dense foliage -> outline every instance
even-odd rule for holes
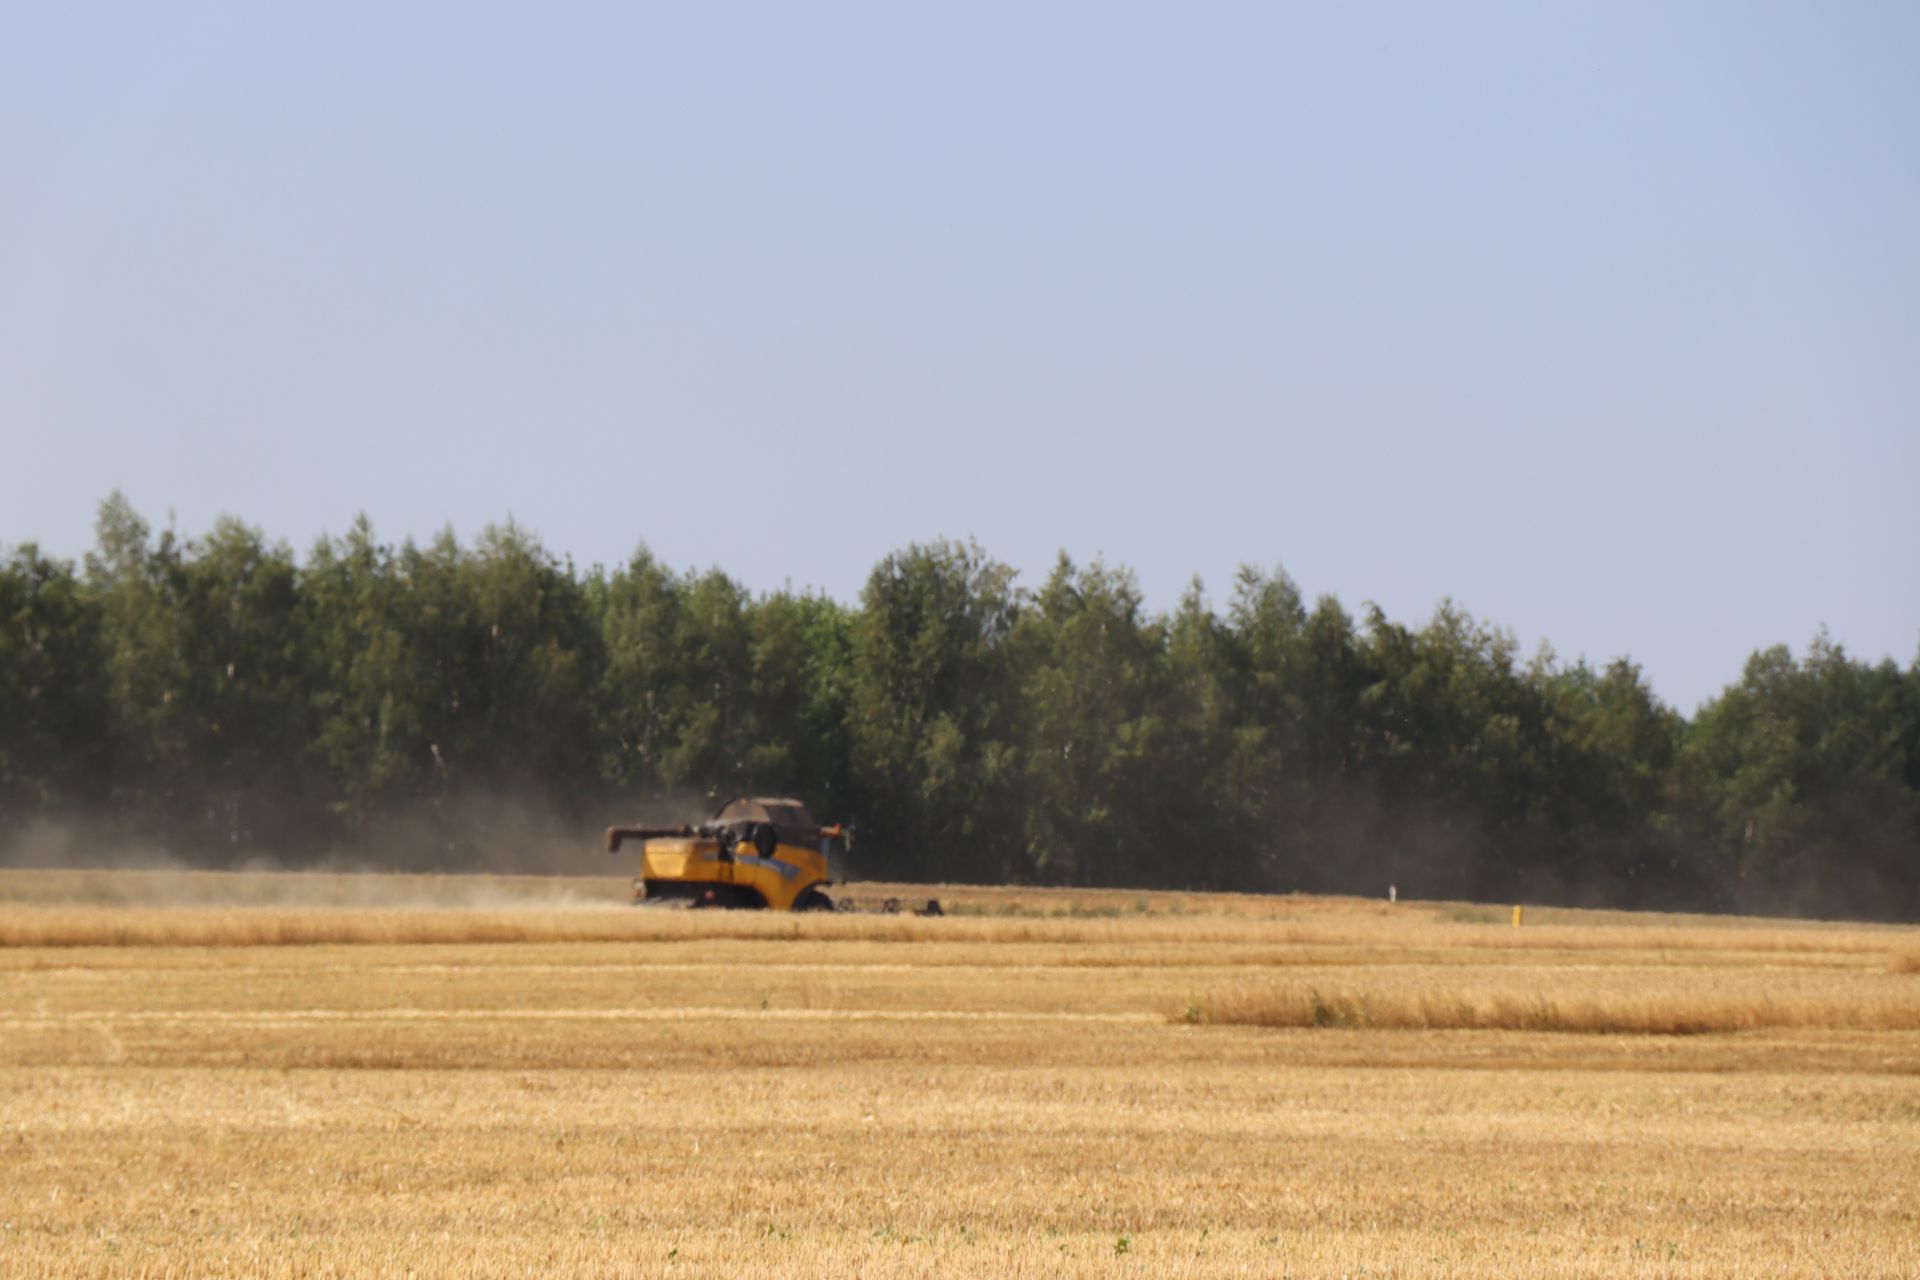
[[[913,545],[884,559],[853,608],[815,594],[752,594],[720,572],[675,573],[641,550],[624,567],[581,573],[516,525],[489,528],[468,546],[445,534],[426,546],[382,544],[364,521],[299,558],[236,520],[193,540],[153,530],[117,495],[102,505],[96,548],[79,567],[22,545],[0,560],[0,844],[63,824],[220,864],[351,851],[398,865],[475,865],[526,835],[528,812],[569,838],[602,821],[673,809],[694,817],[708,796],[787,792],[856,827],[862,871],[891,878],[1384,893],[1877,916],[1920,917],[1920,665],[1862,664],[1821,637],[1797,660],[1783,647],[1756,652],[1739,679],[1689,721],[1658,701],[1630,661],[1593,668],[1519,657],[1512,637],[1444,604],[1418,629],[1326,597],[1310,605],[1284,573],[1243,570],[1221,612],[1194,588],[1169,615],[1148,613],[1129,571],[1062,560],[1034,590],[971,544]]]

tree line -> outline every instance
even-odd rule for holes
[[[823,817],[853,823],[861,873],[892,879],[1360,893],[1783,913],[1920,918],[1920,665],[1860,662],[1821,636],[1800,655],[1768,647],[1690,720],[1661,702],[1628,659],[1599,667],[1520,655],[1512,635],[1444,603],[1419,627],[1303,594],[1282,570],[1242,569],[1221,609],[1195,585],[1170,612],[1150,612],[1126,568],[1061,559],[1032,589],[971,542],[912,544],[880,561],[854,605],[804,591],[751,592],[720,571],[676,572],[642,549],[621,567],[580,571],[511,522],[462,541],[383,543],[364,519],[303,557],[234,518],[195,538],[153,528],[118,494],[101,505],[95,547],[76,565],[22,544],[0,557],[0,847],[66,822],[88,833],[75,858],[126,840],[217,866],[268,857],[296,864],[349,850],[395,866],[472,866],[505,835],[508,805],[545,814],[549,839],[589,841],[593,826],[746,793],[796,794]]]

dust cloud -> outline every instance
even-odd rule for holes
[[[629,802],[583,817],[544,799],[488,793],[420,805],[371,825],[357,838],[285,852],[202,838],[160,840],[84,813],[37,819],[0,838],[0,869],[42,873],[8,877],[0,899],[190,906],[243,905],[305,907],[599,908],[625,904],[635,858],[604,852],[604,827],[616,823],[667,825],[703,820],[716,803],[699,795]]]

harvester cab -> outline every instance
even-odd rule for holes
[[[824,891],[829,881],[829,848],[847,837],[842,827],[818,825],[800,801],[781,798],[741,798],[728,801],[706,823],[671,828],[611,827],[606,832],[606,851],[616,854],[627,840],[639,840],[643,847],[641,873],[633,881],[634,902],[688,901],[693,905],[790,910],[831,910],[834,904]]]

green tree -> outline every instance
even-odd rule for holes
[[[1096,563],[1079,570],[1063,555],[1014,631],[1027,729],[1025,784],[1025,854],[1029,871],[1038,878],[1062,883],[1125,885],[1179,877],[1181,844],[1170,844],[1171,795],[1189,780],[1169,770],[1176,735],[1162,713],[1161,683],[1166,627],[1144,618],[1139,590],[1131,572]]]
[[[1021,607],[1011,568],[992,560],[974,543],[919,543],[889,556],[874,569],[862,593],[862,609],[853,622],[850,731],[864,865],[874,872],[911,879],[994,878],[1020,867],[1017,787],[1019,779],[1013,680],[1007,641]]]
[[[1836,914],[1908,917],[1920,908],[1920,792],[1915,786],[1920,737],[1912,673],[1902,673],[1891,661],[1873,665],[1855,662],[1823,634],[1798,663],[1784,645],[1755,653],[1739,681],[1698,712],[1687,734],[1680,770],[1686,816],[1712,852],[1713,868],[1739,908]]]
[[[444,649],[463,658],[464,668],[449,684],[468,700],[445,720],[449,765],[492,788],[523,788],[567,806],[590,791],[594,768],[590,697],[600,662],[598,630],[576,572],[521,526],[510,523],[485,526],[459,567],[458,583],[439,622]]]
[[[775,592],[754,602],[746,612],[756,741],[748,749],[749,773],[747,789],[796,794],[818,814],[842,817],[852,802],[852,754],[849,716],[853,671],[853,620],[848,610],[822,595]]]
[[[1532,675],[1546,704],[1550,737],[1540,808],[1546,813],[1546,838],[1558,851],[1558,898],[1578,902],[1630,903],[1671,909],[1709,907],[1715,902],[1678,833],[1671,815],[1673,766],[1685,726],[1684,719],[1655,696],[1635,664],[1619,658],[1597,673],[1583,661],[1564,670],[1542,665]]]
[[[1267,574],[1248,566],[1240,571],[1226,617],[1231,695],[1238,711],[1231,765],[1234,787],[1223,803],[1240,809],[1237,821],[1246,833],[1239,840],[1256,888],[1376,890],[1381,872],[1360,869],[1379,844],[1380,801],[1362,760],[1363,696],[1374,682],[1351,619],[1333,596],[1322,596],[1309,612],[1297,586],[1282,569]]]
[[[362,514],[341,539],[320,538],[311,551],[302,585],[307,625],[314,640],[319,677],[313,698],[318,719],[317,746],[333,780],[337,808],[348,832],[362,836],[380,813],[428,794],[434,770],[426,729],[427,671],[412,640],[412,601],[394,549],[379,542],[368,519]]]
[[[304,844],[313,834],[313,802],[304,765],[315,733],[308,717],[310,668],[293,556],[284,544],[268,544],[259,531],[226,517],[201,541],[181,540],[170,528],[154,540],[147,525],[118,493],[101,506],[95,551],[87,557],[89,585],[101,608],[106,682],[120,794],[129,816],[159,838],[192,843],[201,856],[217,860]]]
[[[45,557],[33,543],[14,548],[0,564],[0,845],[36,816],[87,809],[101,802],[108,782],[107,717],[98,609],[85,591],[71,563]]]
[[[876,565],[854,610],[815,594],[752,594],[720,571],[673,573],[642,549],[623,567],[582,575],[511,521],[474,539],[382,545],[365,519],[314,546],[305,564],[239,520],[222,519],[198,539],[152,529],[118,493],[103,503],[84,575],[26,545],[0,559],[0,838],[38,816],[77,806],[211,860],[385,842],[410,819],[421,859],[464,862],[503,802],[595,819],[611,800],[711,800],[743,792],[796,793],[824,816],[856,821],[864,871],[900,877],[1379,892],[1389,882],[1418,894],[1912,916],[1920,907],[1920,666],[1858,663],[1822,636],[1798,662],[1785,647],[1756,653],[1739,679],[1688,722],[1657,699],[1631,661],[1563,668],[1546,652],[1522,663],[1512,636],[1445,602],[1417,629],[1368,608],[1359,624],[1329,595],[1310,608],[1284,571],[1242,570],[1223,614],[1194,585],[1168,614],[1149,614],[1129,570],[1062,559],[1037,592],[970,542],[912,545]]]
[[[644,547],[606,584],[600,622],[605,659],[598,695],[604,769],[610,780],[654,799],[698,791],[711,800],[751,789],[755,783],[786,784],[789,756],[784,744],[763,741],[755,711],[755,640],[749,617],[751,600],[742,587],[720,572],[678,575],[660,565]]]
[[[1377,605],[1369,609],[1362,654],[1373,681],[1360,696],[1360,756],[1380,799],[1383,817],[1370,855],[1355,866],[1375,880],[1409,885],[1418,893],[1512,897],[1527,891],[1552,892],[1564,867],[1565,848],[1550,837],[1553,740],[1541,671],[1521,667],[1512,635],[1477,621],[1450,602],[1443,602],[1425,627],[1416,632],[1387,619]]]
[[[1273,834],[1266,821],[1278,807],[1267,789],[1266,726],[1248,719],[1245,663],[1234,630],[1209,608],[1200,582],[1195,579],[1164,626],[1164,652],[1158,655],[1155,694],[1161,731],[1152,767],[1156,805],[1150,867],[1144,872],[1153,882],[1193,888],[1250,890],[1271,887]]]
[[[305,601],[318,655],[318,745],[331,771],[346,825],[363,838],[403,816],[422,820],[386,843],[387,856],[413,861],[457,859],[487,835],[486,823],[509,806],[568,814],[599,792],[590,694],[600,669],[599,635],[587,590],[573,570],[517,525],[488,526],[469,551],[448,531],[427,545],[383,546],[363,517],[341,538],[316,544],[305,577]]]
[[[1297,584],[1280,568],[1266,574],[1248,565],[1239,570],[1225,620],[1224,651],[1234,725],[1227,770],[1233,785],[1218,799],[1236,834],[1232,856],[1246,871],[1245,887],[1296,888],[1316,883],[1311,834],[1316,797],[1308,743],[1307,700],[1321,693],[1306,671],[1306,612]]]

